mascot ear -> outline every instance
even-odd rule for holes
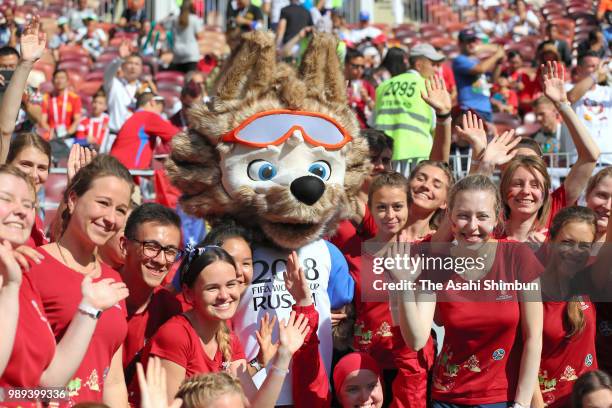
[[[217,95],[219,99],[226,101],[230,100],[243,99],[248,92],[252,92],[257,95],[268,89],[269,86],[273,80],[276,64],[276,53],[274,37],[271,33],[259,31],[254,31],[242,35],[243,42],[241,46],[230,62],[229,68],[220,80],[217,90]]]
[[[300,67],[300,71],[308,93],[308,97],[315,98],[325,103],[344,105],[347,103],[346,94],[346,87],[342,69],[339,58],[337,54],[337,41],[334,36],[329,34],[315,33],[312,37],[309,45],[305,53]]]

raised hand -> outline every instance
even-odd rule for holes
[[[11,285],[18,287],[21,285],[22,277],[22,269],[16,258],[12,248],[9,242],[4,240],[0,245],[0,287]]]
[[[97,156],[97,152],[86,147],[84,147],[78,144],[73,144],[73,145],[70,151],[67,166],[67,172],[68,182],[69,184],[79,170],[84,167],[91,162],[93,158]]]
[[[296,312],[292,311],[288,322],[286,324],[284,320],[282,320],[279,325],[279,342],[281,347],[292,355],[301,347],[310,329],[308,325],[308,319],[302,314],[296,317]]]
[[[420,270],[415,270],[400,268],[405,263],[401,262],[399,265],[394,262],[394,267],[390,268],[385,268],[385,273],[392,282],[399,282],[403,280],[408,281],[415,281],[420,274]],[[392,243],[387,249],[385,256],[391,259],[403,259],[404,256],[410,256],[410,243],[397,241]]]
[[[132,46],[131,41],[126,39],[122,42],[121,43],[118,50],[120,58],[124,59],[131,55],[132,51]]]
[[[521,139],[519,136],[515,136],[515,132],[513,129],[509,131],[506,131],[500,135],[494,137],[490,143],[488,144],[481,160],[488,163],[493,166],[500,166],[506,164],[516,156],[517,152],[516,150],[511,150],[520,143]]]
[[[565,69],[563,64],[559,62],[553,62],[549,61],[546,65],[542,64],[541,69],[543,73],[543,92],[549,99],[555,103],[564,103],[568,101],[567,95],[564,86]]]
[[[28,270],[30,266],[28,260],[28,258],[37,264],[40,264],[44,257],[42,254],[35,249],[27,245],[21,245],[14,250],[13,254],[15,258],[20,265],[24,270]]]
[[[447,91],[444,80],[437,74],[425,81],[425,90],[421,92],[422,98],[435,110],[437,115],[443,114],[447,114],[451,111],[452,105],[452,101],[450,93]]]
[[[286,288],[299,306],[307,306],[312,304],[311,291],[305,278],[303,270],[300,265],[298,256],[296,252],[292,251],[288,258],[286,271],[283,274]]]
[[[129,292],[125,283],[115,281],[110,278],[103,279],[94,283],[92,280],[92,274],[86,275],[81,284],[81,291],[83,296],[83,300],[95,308],[101,310],[106,310],[129,296]]]
[[[261,364],[266,366],[276,353],[279,343],[272,343],[272,335],[277,319],[275,315],[271,320],[267,313],[261,318],[260,327],[256,332],[256,338],[260,348],[258,359]]]
[[[21,57],[22,61],[35,62],[42,56],[45,49],[46,41],[46,33],[40,31],[40,21],[39,16],[35,15],[32,19],[29,24],[26,25],[20,39],[20,43]]]
[[[174,400],[170,406],[168,405],[167,394],[167,388],[166,373],[158,357],[153,357],[148,360],[146,377],[141,363],[137,363],[137,373],[141,396],[141,408],[180,408],[182,404],[182,400],[178,398]]]
[[[483,122],[476,114],[469,112],[462,115],[462,127],[456,126],[455,128],[459,137],[470,145],[474,151],[481,152],[487,147],[487,136]]]

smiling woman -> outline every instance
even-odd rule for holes
[[[51,148],[49,143],[39,136],[33,133],[23,133],[17,135],[11,142],[7,158],[7,164],[18,168],[33,179],[36,193],[38,193],[48,178],[51,161]],[[36,215],[34,228],[32,228],[30,238],[26,243],[31,246],[40,246],[46,244],[48,241],[44,235],[42,219]]]
[[[39,247],[40,251],[45,257],[41,264],[32,267],[30,273],[40,293],[45,311],[56,338],[62,338],[72,317],[77,310],[94,315],[99,321],[88,351],[74,377],[84,380],[71,394],[73,402],[86,401],[102,401],[111,406],[127,405],[127,394],[122,367],[122,344],[127,330],[124,302],[119,303],[102,314],[95,305],[80,304],[81,283],[86,276],[103,281],[109,279],[121,282],[119,274],[98,260],[95,254],[98,247],[103,245],[125,225],[133,186],[132,179],[127,169],[111,156],[99,155],[75,175],[64,194],[65,209],[62,214],[62,232],[57,242]]]

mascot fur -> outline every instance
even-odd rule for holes
[[[183,210],[192,215],[212,220],[230,217],[253,231],[258,244],[254,251],[254,267],[253,280],[243,296],[234,321],[234,328],[242,341],[248,361],[259,351],[254,334],[263,313],[275,314],[286,319],[293,303],[283,284],[285,261],[290,250],[296,250],[310,284],[320,319],[319,326],[320,350],[328,372],[331,364],[332,337],[330,309],[338,309],[352,300],[354,285],[343,257],[337,248],[320,238],[333,234],[340,220],[349,218],[364,176],[369,172],[368,148],[365,139],[359,137],[359,125],[346,100],[346,86],[336,48],[336,38],[323,34],[314,34],[298,69],[277,61],[273,34],[252,31],[243,36],[243,43],[220,78],[216,97],[207,105],[194,106],[188,114],[190,130],[174,138],[167,170],[173,184],[183,192],[180,202]],[[290,381],[286,381],[278,405],[291,404]]]

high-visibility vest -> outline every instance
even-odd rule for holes
[[[421,98],[421,91],[425,89],[425,83],[423,77],[417,72],[412,70],[402,74],[398,75],[385,81],[376,88],[375,128],[383,131],[393,139],[394,143],[392,160],[404,160],[412,158],[425,158],[429,157],[433,141],[432,132],[433,124],[435,119],[433,109]]]
[[[262,2],[262,0],[251,0],[251,4],[257,7],[261,8]]]

